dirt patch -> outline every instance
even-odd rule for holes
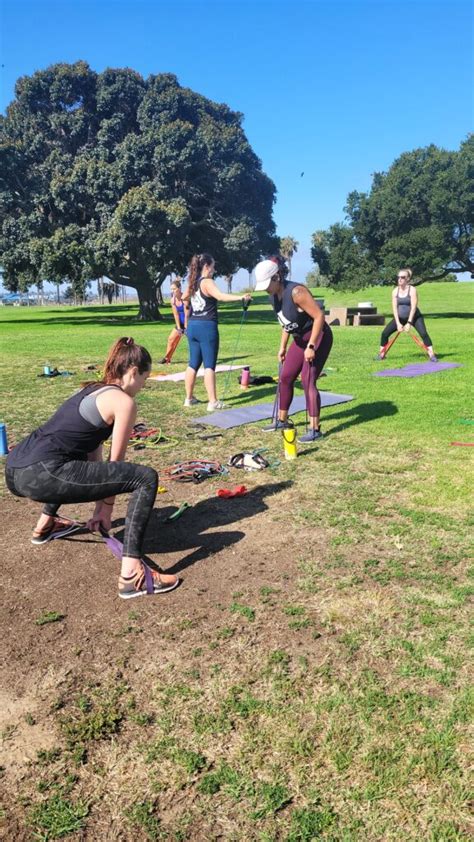
[[[367,785],[367,724],[374,710],[388,710],[383,733],[398,709],[411,722],[411,705],[444,705],[444,689],[451,680],[445,650],[430,649],[423,664],[417,648],[418,626],[413,626],[415,643],[399,641],[401,625],[418,623],[419,609],[401,597],[402,584],[414,560],[392,542],[399,524],[349,505],[352,485],[332,495],[329,467],[324,500],[310,460],[300,460],[300,485],[293,484],[291,468],[197,485],[173,485],[159,497],[146,535],[145,554],[158,566],[181,575],[181,587],[160,597],[121,601],[117,595],[118,562],[98,536],[80,533],[39,547],[30,544],[30,531],[36,521],[38,505],[6,495],[2,498],[6,556],[0,585],[3,695],[0,700],[7,839],[16,842],[33,838],[26,828],[33,811],[47,805],[33,827],[42,831],[48,804],[59,796],[69,810],[88,810],[84,825],[67,836],[72,840],[203,839],[254,838],[255,815],[266,838],[285,838],[291,817],[284,815],[284,803],[305,823],[311,781],[316,779],[325,799],[332,807],[314,806],[315,823],[335,821],[332,809],[363,822],[364,806],[350,796],[356,782]],[[245,481],[250,493],[231,500],[216,498],[218,487]],[[113,534],[122,538],[127,499],[116,504]],[[384,810],[369,840],[388,838]],[[64,514],[85,521],[90,506],[65,507]],[[386,762],[375,727],[372,750],[379,765]],[[175,523],[164,522],[185,501],[192,504]],[[435,598],[433,610],[447,611],[453,600]],[[445,620],[429,611],[423,620],[429,628]],[[425,599],[422,584],[410,589],[411,598]],[[390,744],[386,749],[395,769],[407,752],[392,758]],[[419,758],[426,749],[415,727]],[[391,823],[397,828],[398,807],[392,804]],[[37,624],[49,612],[56,621]]]
[[[285,534],[284,553],[274,520],[291,485],[277,480],[261,483],[255,480],[247,496],[225,501],[215,496],[216,485],[173,487],[174,505],[167,495],[160,495],[147,534],[145,549],[147,556],[164,569],[180,574],[183,583],[175,592],[151,599],[120,601],[117,595],[118,562],[97,535],[81,534],[40,546],[30,545],[30,530],[36,521],[38,505],[6,496],[3,501],[6,545],[10,562],[5,565],[1,586],[3,607],[0,617],[4,662],[1,670],[6,690],[2,700],[2,731],[6,731],[3,760],[8,776],[17,777],[38,750],[52,747],[55,737],[41,719],[75,675],[102,673],[105,666],[130,659],[130,635],[141,651],[134,656],[138,673],[149,665],[165,665],[177,659],[181,664],[189,651],[214,636],[217,629],[230,620],[229,609],[236,593],[241,603],[255,604],[262,588],[293,591],[296,563],[308,542],[317,545],[317,532],[300,529]],[[193,506],[174,524],[165,524],[166,517],[185,499]],[[117,504],[114,534],[120,539],[125,515],[125,502]],[[65,507],[64,514],[85,521],[91,506]],[[285,620],[271,628],[272,647],[285,640]],[[56,612],[64,618],[44,625],[36,624],[45,612]],[[258,619],[249,628],[249,645],[262,634]],[[24,718],[36,720],[34,725],[27,725]],[[129,619],[138,611],[139,621]]]

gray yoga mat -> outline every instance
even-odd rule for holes
[[[205,424],[225,429],[256,422],[271,418],[274,410],[274,402],[254,405],[249,405],[217,412],[210,413],[206,415],[192,420],[192,423]],[[353,396],[349,395],[329,393],[320,391],[322,407],[325,407],[347,402],[353,400]],[[290,415],[305,410],[306,405],[304,396],[299,396],[294,398],[290,408]]]

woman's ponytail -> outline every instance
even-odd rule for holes
[[[205,265],[211,265],[214,261],[213,257],[207,253],[197,254],[192,256],[188,269],[188,289],[190,297],[194,295],[196,288],[196,284]]]
[[[135,366],[140,374],[151,369],[152,360],[148,351],[142,346],[135,343],[132,337],[122,337],[116,341],[110,350],[105,363],[104,368],[102,382],[107,383],[111,383],[121,379],[128,370]]]

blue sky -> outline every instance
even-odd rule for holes
[[[302,279],[311,267],[309,252],[312,232],[342,219],[346,196],[352,189],[369,190],[372,172],[386,170],[400,153],[431,143],[454,150],[472,129],[473,103],[473,4],[464,0],[266,0],[127,0],[1,0],[1,111],[12,101],[16,79],[56,62],[86,60],[96,72],[108,67],[130,66],[146,77],[149,73],[174,72],[181,83],[244,114],[244,131],[278,190],[275,218],[279,235],[292,234],[301,244],[293,269]]]

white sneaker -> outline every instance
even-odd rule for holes
[[[199,403],[201,402],[197,399],[198,398],[192,397],[190,398],[186,398],[184,402],[184,407],[190,407]]]
[[[208,412],[212,412],[216,410],[220,410],[225,408],[226,405],[221,401],[217,400],[213,402],[209,402],[207,406],[207,410]]]

